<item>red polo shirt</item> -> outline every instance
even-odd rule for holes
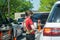
[[[26,18],[26,26],[28,30],[32,30],[31,25],[33,25],[33,22],[31,18]],[[34,30],[31,34],[35,34]]]

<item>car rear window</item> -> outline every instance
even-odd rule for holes
[[[23,22],[25,18],[20,18],[19,17],[18,22]]]
[[[55,6],[52,11],[49,17],[48,18],[47,22],[55,22],[59,23],[60,21],[60,4],[59,4],[55,5]]]
[[[42,24],[45,24],[46,21],[49,14],[50,13],[35,13],[37,14],[33,14],[33,21],[36,22],[37,22],[40,17],[40,19]]]

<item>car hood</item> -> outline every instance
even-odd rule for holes
[[[60,28],[60,23],[46,23],[44,27],[48,27],[53,28],[51,27],[56,28]]]

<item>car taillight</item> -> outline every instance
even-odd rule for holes
[[[44,36],[51,36],[51,28],[44,28],[43,33]]]
[[[3,33],[1,31],[0,34],[0,40],[2,40]]]
[[[60,36],[60,28],[44,28],[43,33],[44,36]]]

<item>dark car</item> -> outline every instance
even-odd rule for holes
[[[33,11],[33,14],[32,19],[34,23],[37,23],[38,19],[42,20],[41,21],[42,27],[43,29],[43,25],[44,26],[46,21],[49,14],[49,12],[36,12],[34,13]],[[23,26],[23,22],[25,18],[23,16],[22,18],[18,18],[18,23],[22,28]]]
[[[39,18],[41,20],[42,28],[44,26],[49,14],[48,12],[38,12],[40,13],[36,12],[38,13],[34,13],[32,18],[33,22],[37,22]]]
[[[20,23],[21,24],[24,20],[26,18],[18,18],[18,23]]]

